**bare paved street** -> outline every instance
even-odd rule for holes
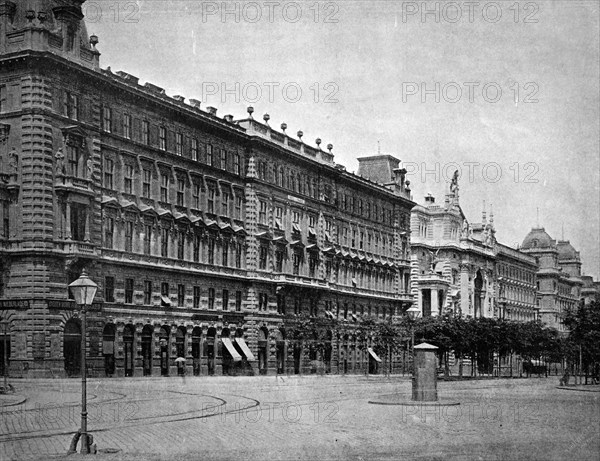
[[[305,459],[486,459],[557,459],[597,460],[600,456],[600,393],[588,385],[588,391],[557,389],[557,378],[455,382],[440,382],[439,389],[442,400],[460,402],[460,406],[444,407],[393,406],[368,404],[369,400],[398,392],[410,398],[410,380],[399,377],[331,376],[296,376],[280,378],[264,377],[139,378],[133,379],[93,379],[88,381],[89,425],[100,453],[93,459],[223,459],[288,460]],[[80,425],[80,380],[57,380],[15,381],[17,395],[1,396],[0,460],[64,458],[72,436]]]

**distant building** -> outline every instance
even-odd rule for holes
[[[433,196],[425,197],[425,205],[416,205],[411,214],[412,289],[416,304],[421,310],[423,316],[435,316],[447,313],[469,317],[491,317],[522,321],[536,320],[537,316],[535,274],[537,266],[534,258],[497,242],[493,213],[488,216],[484,210],[481,223],[469,223],[459,204],[458,178],[454,177],[444,203],[437,205]]]
[[[532,321],[539,319],[539,313],[537,305],[537,298],[536,273],[538,267],[535,258],[511,247],[498,243],[497,248],[496,273],[498,282],[498,318],[520,321]]]
[[[538,305],[542,322],[557,329],[561,332],[567,332],[563,322],[566,310],[575,308],[581,299],[581,290],[583,283],[581,276],[581,264],[580,255],[568,241],[556,241],[547,234],[544,228],[537,227],[532,229],[523,241],[520,251],[536,258],[539,268],[536,275]]]
[[[584,300],[584,304],[587,305],[593,302],[600,302],[600,281],[594,281],[592,276],[583,275],[581,278],[583,284],[581,290],[581,296]]]

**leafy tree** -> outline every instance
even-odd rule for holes
[[[583,368],[586,372],[586,378],[590,371],[596,376],[600,373],[600,303],[595,301],[587,305],[581,303],[576,309],[568,310],[563,321],[569,330],[569,334],[565,346],[565,354],[570,365],[578,367],[580,361]]]

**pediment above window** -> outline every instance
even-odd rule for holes
[[[74,125],[76,126],[71,126],[65,127],[61,129],[63,136],[64,142],[66,145],[81,148],[85,147],[87,134],[80,126]]]

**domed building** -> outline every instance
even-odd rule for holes
[[[569,241],[558,240],[557,244],[558,256],[558,261],[560,266],[563,270],[565,272],[571,276],[576,278],[581,277],[581,262],[580,253],[573,247]]]
[[[544,228],[533,228],[528,234],[525,238],[521,246],[521,249],[540,248],[556,248],[556,243],[547,233]]]
[[[556,241],[541,227],[534,227],[524,239],[521,247],[521,251],[536,258],[540,268],[537,273],[537,302],[539,307],[541,320],[546,324],[555,328],[564,333],[566,329],[563,323],[564,315],[567,310],[575,307],[580,300],[582,283],[581,276],[581,264],[579,252],[567,241]]]

